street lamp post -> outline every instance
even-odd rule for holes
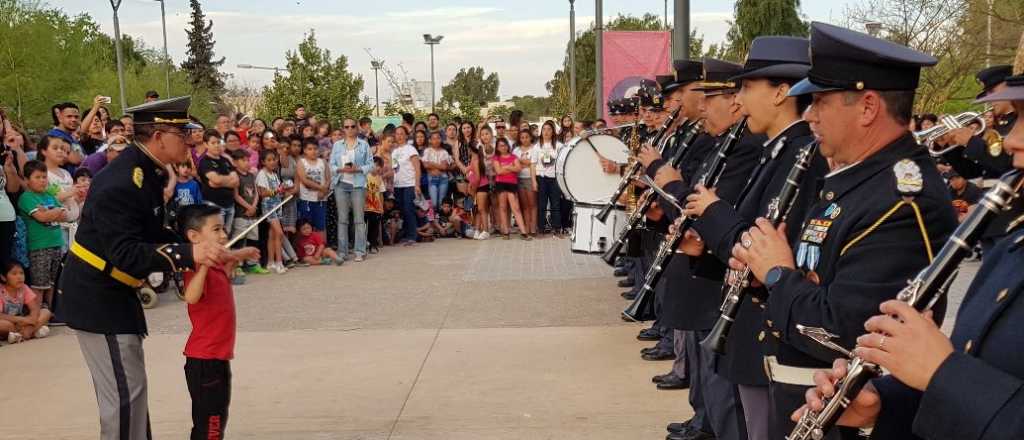
[[[170,81],[171,61],[168,54],[167,43],[166,18],[165,11],[165,0],[154,0],[160,2],[161,12],[161,17],[163,36],[163,47],[164,61],[166,64],[166,94],[168,98],[172,97],[170,87]]]
[[[371,60],[371,67],[374,72],[375,76],[375,115],[379,117],[380,116],[379,107],[379,90],[378,75],[379,71],[383,66],[381,61],[375,60]]]
[[[431,109],[433,113],[435,110],[436,97],[435,93],[436,91],[435,78],[434,51],[434,46],[439,44],[444,37],[441,35],[433,36],[430,34],[423,34],[424,43],[430,46],[431,62]]]
[[[595,35],[596,69],[596,77],[595,96],[596,106],[595,119],[599,119],[603,117],[603,111],[604,107],[603,98],[603,8],[603,0],[596,0],[595,5]]]
[[[121,108],[122,114],[127,108],[127,104],[123,68],[121,42],[119,23],[118,10],[121,4],[122,0],[110,0],[113,11],[113,20],[115,35],[115,46],[117,70],[118,76]]]
[[[570,108],[571,114],[574,119],[576,118],[577,105],[576,84],[575,51],[575,17],[574,0],[569,0],[570,6],[570,32],[569,55],[569,69],[570,91]]]

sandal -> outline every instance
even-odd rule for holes
[[[504,234],[503,236],[503,240],[510,240],[511,237],[510,234]]]

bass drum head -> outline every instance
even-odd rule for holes
[[[617,174],[608,174],[603,171],[600,161],[602,157],[624,165],[628,160],[628,147],[614,136],[603,134],[584,135],[571,140],[569,145],[559,153],[556,163],[556,178],[561,190],[566,197],[575,202],[599,205],[608,203],[612,194],[617,188],[622,177]]]

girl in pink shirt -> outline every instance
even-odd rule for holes
[[[520,208],[517,196],[518,190],[518,174],[522,166],[517,157],[513,155],[507,139],[499,137],[496,142],[496,154],[494,158],[495,179],[495,193],[498,200],[499,211],[498,219],[502,234],[506,240],[510,239],[509,210],[511,208],[522,239],[528,241],[532,239],[526,232],[526,226]]]
[[[24,269],[19,263],[12,261],[4,265],[0,278],[3,283],[0,287],[0,340],[5,340],[9,343],[15,343],[35,337],[40,338],[45,337],[51,332],[47,325],[52,316],[50,310],[41,308],[39,296],[25,284],[25,274]]]

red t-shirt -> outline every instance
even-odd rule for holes
[[[297,241],[296,251],[300,259],[310,256],[315,256],[318,247],[325,245],[325,242],[320,232],[314,231],[308,236],[304,236],[300,235]]]
[[[205,282],[203,294],[197,304],[188,304],[188,312],[192,325],[192,330],[186,343],[184,353],[186,357],[202,359],[232,360],[236,334],[236,315],[231,282],[223,267],[210,267]],[[186,272],[183,277],[186,287],[195,275],[195,272]]]

